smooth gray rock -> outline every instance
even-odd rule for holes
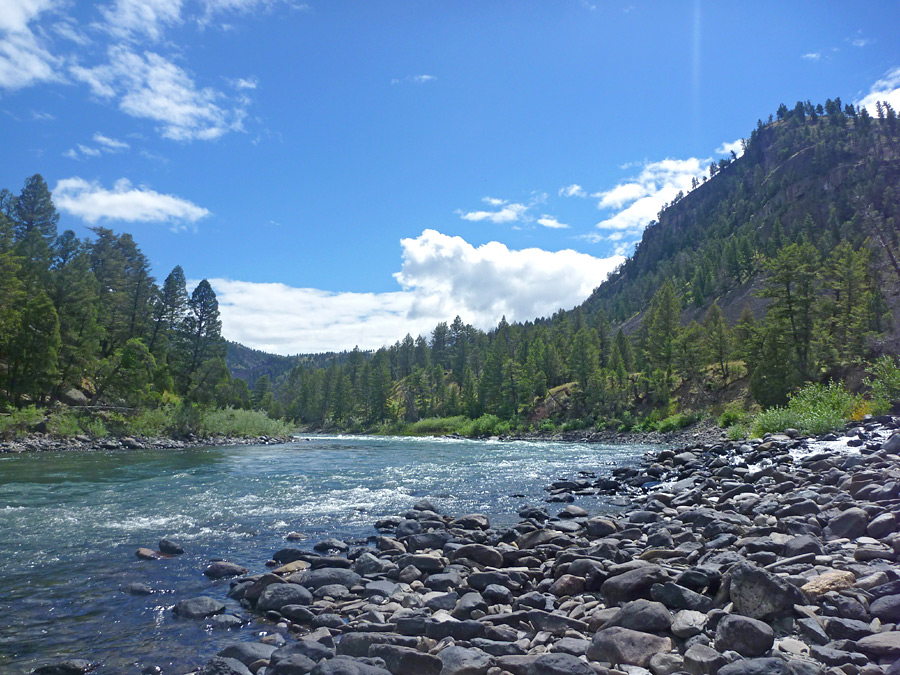
[[[469,649],[458,646],[450,646],[439,652],[438,657],[442,664],[441,675],[485,675],[493,663],[493,659],[486,653],[478,649]]]
[[[654,584],[667,582],[669,578],[665,571],[657,565],[647,565],[609,578],[601,585],[601,593],[609,602],[618,603],[623,603],[642,598],[650,599],[650,589]]]
[[[594,669],[584,661],[570,654],[562,653],[551,653],[540,656],[525,669],[526,675],[596,675]]]
[[[321,662],[310,672],[310,675],[392,675],[389,670],[375,666],[370,665],[349,657],[343,656],[337,656],[335,658]]]
[[[616,626],[648,632],[666,632],[672,627],[673,618],[671,612],[661,603],[642,599],[625,604],[603,627],[609,627]]]
[[[719,669],[727,663],[727,659],[717,650],[702,644],[694,644],[687,649],[684,655],[683,668],[692,675],[713,675],[719,671]]]
[[[294,654],[279,661],[275,665],[266,668],[266,675],[306,675],[312,671],[316,665],[315,661],[301,654]]]
[[[723,618],[718,622],[715,635],[715,647],[719,652],[734,651],[746,657],[758,657],[764,655],[772,648],[774,641],[774,631],[769,625],[761,621],[744,616],[736,615],[731,615]]]
[[[224,561],[217,561],[208,566],[203,573],[207,577],[214,580],[236,576],[240,576],[246,574],[248,570],[240,565]]]
[[[751,659],[739,660],[726,665],[719,669],[718,675],[793,675],[792,670],[787,662],[779,658],[757,658]]]
[[[619,627],[613,627],[600,630],[594,636],[587,655],[590,660],[597,661],[608,661],[615,664],[637,665],[645,668],[651,658],[655,653],[668,652],[672,647],[672,641],[668,638],[664,638],[651,634]]]
[[[373,644],[369,650],[369,656],[378,657],[384,660],[387,670],[394,675],[440,675],[442,667],[442,663],[438,657],[417,650],[413,648],[387,644]]]
[[[393,633],[373,632],[351,632],[343,635],[337,646],[337,654],[342,656],[361,657],[367,657],[370,646],[376,644],[390,644],[409,647],[415,647],[418,641],[416,638],[398,635]]]
[[[225,612],[225,605],[219,601],[208,596],[200,596],[193,598],[185,599],[177,602],[173,608],[173,613],[178,616],[190,619],[201,619]]]
[[[304,572],[299,579],[299,583],[312,591],[322,586],[331,585],[340,585],[350,588],[360,583],[361,579],[360,575],[348,569],[338,568],[323,568]]]
[[[242,663],[236,659],[217,656],[213,658],[205,664],[197,671],[196,675],[252,675],[251,671]]]
[[[827,539],[846,538],[853,539],[865,535],[868,522],[868,516],[864,510],[858,507],[852,507],[845,510],[830,520],[825,528],[824,533]]]
[[[260,596],[256,606],[257,610],[261,612],[272,610],[280,611],[282,607],[289,605],[310,605],[313,600],[312,594],[304,586],[293,583],[282,583],[278,584],[271,584],[265,588]]]
[[[240,642],[228,646],[216,654],[221,657],[236,659],[248,667],[257,660],[269,660],[272,655],[277,649],[275,646],[259,642]]]
[[[877,598],[870,603],[870,613],[884,622],[888,622],[895,623],[900,621],[900,595],[888,595]]]
[[[73,659],[38,667],[32,671],[33,675],[82,675],[90,671],[93,666],[89,661],[80,659]]]

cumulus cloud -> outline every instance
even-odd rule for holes
[[[723,142],[715,151],[716,154],[730,156],[733,151],[737,157],[742,156],[744,149],[744,143],[743,139],[738,139],[732,142]]]
[[[559,222],[558,219],[552,216],[544,214],[542,217],[537,220],[537,223],[545,227],[553,229],[568,229],[570,225]]]
[[[570,185],[559,189],[558,193],[560,197],[578,197],[583,198],[587,196],[587,194],[581,185],[575,184]]]
[[[109,49],[109,63],[91,68],[75,67],[71,71],[75,78],[86,83],[97,97],[108,100],[116,100],[120,109],[130,116],[147,119],[160,123],[159,131],[163,137],[183,141],[216,139],[230,131],[242,130],[247,100],[230,101],[220,92],[208,87],[199,88],[187,72],[162,56],[152,52],[138,54],[123,46],[117,46]]]
[[[867,95],[855,103],[859,107],[865,107],[872,116],[876,115],[876,102],[881,101],[888,101],[895,110],[900,110],[900,66],[888,71],[885,76],[874,83]]]
[[[333,293],[315,289],[293,288],[280,284],[263,284],[221,279],[209,279],[219,299],[224,335],[252,347],[283,354],[359,348],[371,349],[395,342],[408,332],[427,335],[439,321],[450,321],[456,315],[483,329],[493,328],[504,314],[511,321],[546,316],[560,308],[569,308],[584,300],[624,258],[620,256],[597,258],[571,250],[553,252],[539,249],[512,250],[495,241],[476,248],[460,237],[452,237],[427,229],[418,237],[401,240],[402,270],[394,275],[402,289],[391,293]]]
[[[193,223],[209,215],[208,210],[182,198],[157,192],[145,186],[134,187],[126,178],[118,180],[110,191],[96,182],[90,182],[79,177],[59,180],[52,193],[55,204],[60,210],[81,218],[91,224],[104,220],[117,220],[127,222],[153,222],[168,223],[177,229],[185,223]]]
[[[669,158],[661,161],[645,163],[639,175],[621,183],[609,190],[596,193],[591,195],[599,199],[598,206],[601,210],[612,210],[617,212],[597,223],[596,227],[600,229],[619,230],[638,233],[650,222],[655,219],[665,203],[672,201],[679,191],[685,193],[692,189],[692,179],[701,177],[705,171],[705,166],[709,159],[690,158],[681,160]]]
[[[498,224],[502,224],[520,221],[526,214],[530,206],[519,203],[510,203],[506,201],[490,197],[484,197],[482,201],[496,209],[492,211],[483,210],[479,210],[467,212],[458,211],[461,218],[468,221],[477,222],[486,220]]]
[[[54,0],[5,0],[0,6],[0,88],[13,89],[23,88],[45,81],[60,81],[64,79],[60,71],[62,60],[49,52],[44,40],[38,37],[30,28],[30,23],[42,13],[55,8],[58,3]]]

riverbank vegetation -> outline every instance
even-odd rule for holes
[[[30,425],[53,433],[180,434],[247,429],[253,436],[291,423],[313,430],[476,436],[579,431],[669,432],[712,418],[734,438],[789,427],[813,433],[892,408],[900,397],[900,371],[894,358],[900,339],[897,322],[900,305],[900,128],[891,105],[879,103],[877,117],[839,100],[783,106],[743,142],[743,154],[716,161],[687,194],[677,194],[645,231],[635,253],[578,308],[522,323],[501,322],[488,332],[457,319],[375,351],[276,358],[232,345],[227,363],[216,296],[205,279],[188,295],[183,271],[178,266],[157,286],[146,259],[130,236],[97,226],[83,242],[68,230],[57,236],[58,215],[42,177],[31,176],[19,196],[3,190],[0,203],[0,405],[13,413],[0,423],[0,430],[24,428],[37,409],[62,401],[73,408],[44,414]]]

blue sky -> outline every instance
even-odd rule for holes
[[[44,174],[61,214],[60,226],[85,237],[95,225],[133,233],[161,281],[177,263],[190,279],[209,278],[219,296],[225,336],[279,354],[383,345],[459,315],[486,329],[501,318],[526,320],[576,305],[630,252],[650,218],[712,160],[725,154],[782,103],[840,97],[845,102],[900,101],[900,3],[512,1],[502,2],[227,0],[110,0],[94,3],[65,0],[3,0],[0,4],[0,185],[18,193],[27,175]]]

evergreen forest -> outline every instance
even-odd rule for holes
[[[567,429],[668,430],[711,416],[740,433],[751,412],[787,406],[811,386],[825,397],[836,387],[847,394],[845,418],[888,409],[900,392],[877,385],[897,377],[900,298],[900,128],[892,106],[879,103],[876,116],[837,99],[818,105],[802,101],[760,121],[743,143],[743,153],[710,164],[707,175],[663,208],[645,232],[634,254],[579,307],[523,323],[501,322],[484,332],[458,318],[437,324],[429,335],[407,336],[375,351],[277,358],[223,341],[216,295],[205,279],[188,294],[184,271],[178,266],[159,284],[132,236],[96,226],[85,241],[57,228],[59,217],[43,177],[30,176],[19,193],[0,191],[0,405],[6,412],[64,404],[75,410],[167,411],[166,434],[191,431],[203,410],[251,410],[310,429],[479,435]]]

